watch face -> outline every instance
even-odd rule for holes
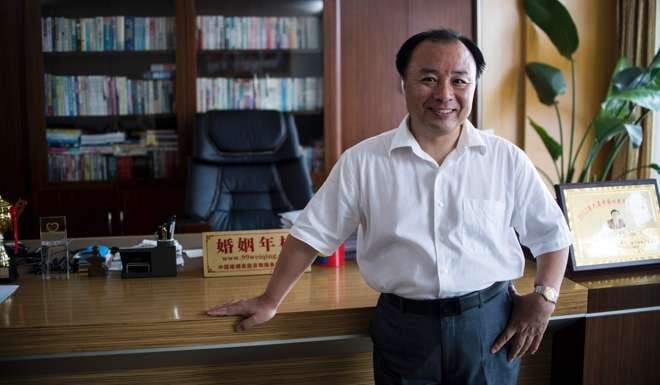
[[[536,286],[534,291],[541,295],[548,301],[552,302],[556,302],[558,297],[558,293],[553,288],[544,286]]]
[[[549,288],[545,288],[544,290],[544,294],[548,300],[554,300],[554,295],[553,291]]]

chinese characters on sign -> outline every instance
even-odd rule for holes
[[[277,259],[288,234],[288,230],[282,229],[272,230],[235,231],[225,232],[208,232],[203,234],[204,277],[212,277],[238,275],[269,274],[273,272]]]

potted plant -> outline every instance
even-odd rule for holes
[[[539,62],[529,62],[524,69],[542,104],[554,107],[557,117],[559,132],[559,141],[555,140],[546,129],[529,117],[530,124],[539,135],[554,163],[557,176],[557,183],[588,182],[620,178],[639,168],[628,169],[621,175],[610,175],[613,163],[623,147],[629,142],[636,148],[641,145],[643,136],[641,124],[649,112],[660,110],[660,62],[659,51],[646,68],[629,65],[625,57],[621,57],[614,68],[607,94],[598,112],[585,131],[577,146],[575,146],[575,125],[576,91],[575,66],[573,55],[579,46],[578,32],[573,20],[567,9],[557,0],[523,0],[525,12],[532,22],[545,32],[561,55],[571,62],[571,104],[572,110],[568,143],[565,143],[562,122],[558,104],[558,97],[566,93],[566,82],[562,73],[558,68]],[[577,159],[582,150],[586,151],[586,161],[578,168]],[[603,167],[598,170],[591,169],[595,160],[600,157],[603,161]],[[660,167],[654,162],[640,168],[651,168],[660,171]],[[538,171],[553,185],[552,178],[543,171]]]

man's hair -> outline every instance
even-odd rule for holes
[[[404,79],[410,59],[415,48],[421,43],[427,40],[435,42],[451,43],[460,42],[469,50],[476,64],[476,75],[478,79],[486,67],[484,58],[482,53],[476,44],[470,39],[462,35],[455,31],[448,29],[435,29],[416,34],[407,39],[400,48],[396,56],[396,67],[402,79]]]
[[[616,209],[612,209],[610,213],[612,216],[613,212],[614,214],[615,212],[620,214],[620,212]]]

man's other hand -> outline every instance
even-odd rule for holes
[[[509,341],[509,345],[508,360],[511,361],[517,358],[521,358],[528,353],[534,354],[538,350],[549,321],[550,315],[554,312],[555,305],[547,301],[542,297],[535,293],[520,295],[513,286],[509,289],[513,300],[513,308],[511,316],[506,327],[496,340],[491,349],[491,353],[496,353]]]
[[[277,309],[263,294],[261,296],[253,298],[239,300],[218,305],[206,311],[209,316],[218,316],[239,315],[244,317],[235,327],[235,331],[244,331],[263,323],[267,322],[275,316]]]

